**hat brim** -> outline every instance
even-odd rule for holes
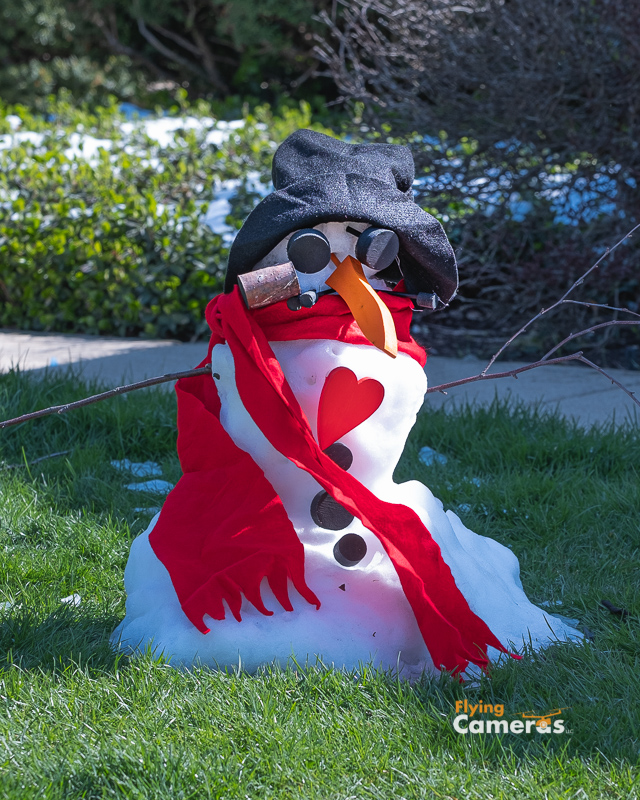
[[[408,292],[433,291],[447,303],[457,291],[458,279],[455,255],[441,224],[430,214],[419,207],[410,196],[382,181],[356,174],[328,173],[301,181],[269,195],[258,204],[246,219],[231,248],[224,290],[230,292],[240,275],[248,272],[287,235],[299,229],[327,222],[364,222],[395,231],[400,241],[399,259]]]

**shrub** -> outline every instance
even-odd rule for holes
[[[49,94],[56,94],[63,88],[70,89],[77,100],[97,105],[105,103],[109,94],[142,105],[167,102],[180,87],[188,87],[190,96],[222,100],[234,94],[273,99],[296,91],[301,82],[305,82],[304,97],[331,90],[331,83],[311,77],[314,65],[312,29],[316,24],[312,18],[316,12],[330,5],[329,0],[264,0],[259,5],[251,0],[140,0],[134,3],[122,0],[3,0],[0,9],[0,97],[9,103],[24,103],[42,112]]]
[[[308,107],[272,115],[266,106],[245,117],[243,127],[229,133],[222,145],[207,143],[207,135],[217,128],[204,103],[194,110],[204,124],[199,130],[178,129],[170,146],[163,147],[146,135],[140,125],[123,134],[122,120],[112,109],[99,109],[93,116],[63,104],[55,127],[21,109],[4,109],[4,126],[6,130],[8,112],[19,112],[24,124],[15,134],[12,146],[0,152],[0,326],[36,330],[162,337],[193,338],[206,333],[203,311],[209,299],[221,290],[230,237],[211,231],[201,220],[222,181],[236,181],[238,196],[227,219],[230,229],[238,227],[255,200],[254,186],[270,180],[270,161],[276,145],[294,129],[311,125]],[[34,133],[20,135],[23,127],[40,128]]]
[[[332,18],[325,14],[326,32],[319,37],[317,51],[358,122],[410,142],[417,162],[417,200],[442,218],[459,258],[462,281],[458,305],[438,320],[445,324],[505,331],[552,302],[611,245],[638,222],[638,183],[640,179],[639,105],[633,100],[640,90],[639,16],[625,0],[594,4],[576,0],[469,0],[463,4],[440,0],[427,3],[414,0],[340,0],[340,13]],[[582,291],[581,300],[640,308],[639,247],[630,242],[594,274]],[[563,328],[598,321],[598,311],[572,307],[553,320],[552,338]],[[607,329],[601,339],[614,336],[637,346],[637,332]]]

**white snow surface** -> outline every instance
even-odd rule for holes
[[[154,479],[152,480],[128,484],[126,488],[131,491],[139,491],[153,494],[166,495],[174,488],[174,484],[164,480]]]
[[[152,476],[157,477],[162,474],[162,470],[159,464],[151,461],[141,462],[133,462],[127,459],[121,460],[113,460],[110,462],[113,467],[122,471],[127,471],[136,477],[148,477]]]
[[[355,518],[344,530],[332,531],[316,526],[309,513],[311,501],[322,487],[273,448],[250,417],[236,391],[234,361],[227,345],[216,345],[212,357],[212,371],[221,376],[216,382],[221,398],[221,422],[236,444],[251,455],[278,493],[304,547],[306,581],[322,602],[318,611],[289,586],[293,612],[283,611],[264,580],[261,595],[274,616],[264,616],[244,599],[241,623],[228,614],[221,622],[204,615],[211,633],[201,634],[183,614],[168,573],[151,548],[148,538],[158,518],[134,541],[124,576],[127,593],[126,617],[113,634],[112,641],[127,651],[143,651],[149,647],[177,667],[198,664],[254,670],[265,664],[285,665],[292,656],[299,665],[321,663],[351,670],[367,663],[397,672],[409,681],[435,669],[393,566],[378,539]],[[426,390],[426,376],[417,362],[401,353],[394,360],[372,347],[323,340],[272,343],[273,350],[316,435],[318,404],[325,377],[338,366],[349,367],[359,379],[366,377],[380,381],[386,390],[383,402],[371,416],[339,440],[354,454],[350,473],[381,499],[410,506],[429,529],[469,606],[513,652],[529,647],[542,648],[556,641],[580,640],[580,632],[529,602],[523,590],[516,555],[496,541],[473,533],[424,486],[415,480],[398,485],[392,477]],[[334,545],[347,533],[359,534],[367,544],[366,556],[355,566],[344,567],[334,558]],[[500,653],[490,648],[489,656],[496,660]]]
[[[136,134],[143,133],[163,148],[169,148],[175,144],[176,132],[182,130],[195,130],[199,132],[206,132],[203,143],[220,146],[227,140],[232,132],[244,126],[244,120],[221,121],[206,117],[200,118],[191,116],[173,117],[155,117],[151,116],[121,123],[120,128],[122,139],[126,141]],[[65,152],[69,158],[81,157],[90,160],[94,159],[99,148],[112,149],[113,139],[99,139],[79,129],[70,134],[70,147]],[[39,147],[45,138],[42,132],[22,130],[22,120],[14,114],[6,117],[11,129],[11,133],[0,135],[0,150],[28,141]],[[55,130],[55,121],[52,121],[52,130]]]
[[[205,134],[203,138],[203,145],[222,146],[232,133],[246,125],[244,120],[223,121],[207,117],[200,118],[191,116],[171,117],[146,116],[123,122],[120,126],[121,139],[120,143],[128,153],[145,155],[149,152],[136,136],[146,135],[161,148],[176,147],[176,133],[181,130],[194,130]],[[237,233],[236,229],[226,223],[226,218],[231,211],[230,201],[240,186],[240,180],[218,181],[207,211],[201,218],[202,223],[210,227],[213,232],[221,234],[227,244],[231,243]],[[100,150],[112,151],[115,140],[93,136],[80,129],[69,134],[69,145],[64,152],[68,160],[83,159],[93,164],[98,163]],[[28,142],[39,148],[43,146],[45,135],[41,132],[22,130],[22,120],[15,114],[6,117],[12,132],[0,136],[0,151]],[[250,173],[247,177],[245,183],[249,189],[264,197],[271,189],[260,182],[258,173]],[[157,157],[151,155],[148,159],[150,165],[158,168],[160,163]],[[55,120],[51,128],[55,131]],[[78,208],[70,211],[78,213]]]
[[[603,168],[589,183],[586,179],[574,186],[570,185],[570,173],[541,174],[542,189],[539,195],[550,201],[557,224],[574,225],[591,221],[600,214],[611,215],[616,213],[617,176],[620,166]],[[134,139],[136,134],[145,134],[162,148],[174,147],[178,130],[193,130],[206,133],[203,140],[205,145],[222,146],[232,133],[246,125],[244,120],[223,121],[208,117],[200,118],[188,115],[177,117],[151,115],[142,109],[137,109],[141,116],[121,123],[120,128],[123,140]],[[482,187],[474,196],[469,195],[463,199],[474,210],[479,207],[488,216],[495,212],[496,208],[504,199],[504,192],[510,188],[513,176],[488,168],[484,176],[471,181],[468,186]],[[231,209],[230,201],[238,190],[240,180],[219,181],[202,221],[216,233],[222,234],[229,245],[238,231],[225,223]],[[95,137],[79,129],[70,135],[70,145],[64,152],[69,159],[82,158],[95,163],[101,148],[109,152],[113,147],[113,140]],[[6,119],[11,127],[11,132],[0,136],[0,151],[27,141],[38,147],[42,146],[45,136],[41,133],[22,129],[22,120],[16,115],[8,115]],[[464,175],[458,171],[461,161],[456,157],[441,160],[451,171],[440,178],[467,193]],[[507,202],[514,221],[523,221],[532,210],[532,204],[513,191]],[[262,183],[257,174],[247,175],[248,188],[262,197],[271,191],[272,187]],[[430,174],[418,176],[414,183],[415,187],[439,190],[439,179]],[[139,142],[125,146],[133,154],[141,149]],[[425,141],[438,145],[438,139],[425,135]],[[159,160],[152,156],[149,160],[150,164],[157,165]],[[626,182],[634,182],[634,178],[626,178]],[[505,148],[515,143],[504,143]]]

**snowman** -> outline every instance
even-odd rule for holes
[[[178,381],[178,450],[184,474],[147,530],[134,541],[125,573],[126,617],[113,634],[113,642],[130,653],[150,648],[177,666],[239,667],[251,672],[265,664],[322,664],[352,670],[368,662],[411,680],[443,669],[463,677],[476,674],[497,659],[582,635],[529,602],[522,588],[516,555],[495,541],[472,532],[419,482],[394,483],[393,473],[425,396],[425,354],[409,333],[413,309],[445,305],[458,289],[455,257],[441,225],[412,200],[414,165],[408,148],[386,144],[349,144],[306,129],[292,134],[276,151],[273,163],[274,190],[250,214],[232,246],[224,293],[213,299],[205,312],[212,334],[206,359],[212,374]]]

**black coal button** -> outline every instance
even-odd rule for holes
[[[353,520],[353,516],[326,492],[322,491],[313,498],[310,509],[311,516],[314,522],[319,526],[329,530],[341,530],[348,526]]]
[[[349,469],[353,462],[353,455],[348,447],[341,443],[334,443],[323,451],[329,458],[341,468],[346,471]]]
[[[365,557],[367,550],[367,546],[363,537],[357,534],[349,533],[340,538],[334,547],[334,557],[342,566],[349,567],[355,566]]]

